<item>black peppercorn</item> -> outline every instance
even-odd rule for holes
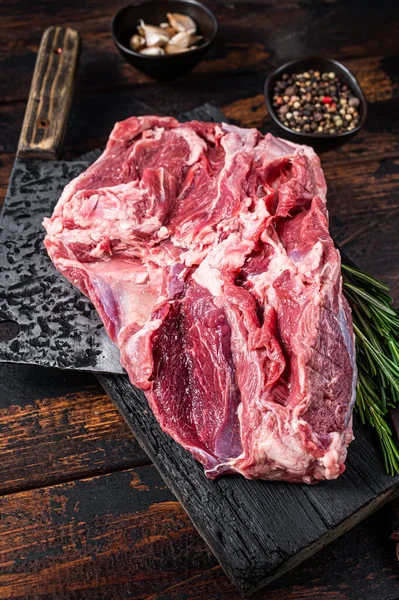
[[[290,74],[284,73],[274,87],[273,106],[276,110],[278,117],[287,127],[299,132],[326,133],[331,135],[354,129],[358,125],[360,118],[358,110],[360,101],[347,86],[342,84],[338,76],[331,72],[321,73],[312,69],[303,73]]]

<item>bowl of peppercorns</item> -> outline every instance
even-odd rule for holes
[[[367,114],[367,104],[361,88],[356,78],[346,66],[336,60],[318,56],[292,60],[274,70],[268,77],[265,84],[265,98],[269,113],[280,135],[295,142],[309,144],[318,149],[329,149],[343,143],[358,133],[364,125]]]

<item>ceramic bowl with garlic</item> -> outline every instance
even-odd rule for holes
[[[174,79],[191,70],[202,58],[209,49],[216,37],[218,26],[215,16],[208,8],[196,0],[142,0],[123,8],[116,14],[112,22],[111,31],[114,42],[122,55],[130,64],[158,80]]]

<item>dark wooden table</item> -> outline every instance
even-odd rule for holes
[[[35,0],[4,0],[0,5],[1,34],[0,39],[0,202],[4,198],[17,144],[39,41],[43,30],[52,24],[69,25],[81,31],[83,44],[75,101],[65,147],[68,158],[103,145],[113,122],[139,112],[176,114],[208,101],[218,105],[228,117],[243,125],[270,129],[262,92],[265,75],[272,66],[301,54],[324,53],[343,60],[357,74],[371,107],[366,130],[338,151],[326,153],[321,157],[329,186],[329,206],[333,234],[351,258],[388,282],[399,306],[399,4],[394,0],[289,0],[208,2],[220,21],[220,37],[210,56],[182,81],[158,85],[123,62],[114,49],[109,32],[110,17],[126,0]],[[125,423],[92,376],[24,366],[1,366],[0,374],[0,598],[81,600],[148,599],[157,600],[214,599],[233,600],[239,597],[207,547],[132,436]],[[392,508],[388,506],[254,597],[263,600],[395,600],[399,598],[399,583],[394,544],[390,539]]]

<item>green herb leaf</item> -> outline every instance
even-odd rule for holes
[[[392,430],[388,423],[388,409],[399,406],[399,321],[397,313],[392,307],[392,300],[387,286],[373,277],[357,269],[342,258],[342,272],[344,279],[343,291],[352,309],[353,323],[356,341],[358,374],[358,381],[356,407],[363,424],[368,423],[375,429],[381,445],[386,469],[389,474],[394,475],[399,473],[399,450],[394,439]]]

